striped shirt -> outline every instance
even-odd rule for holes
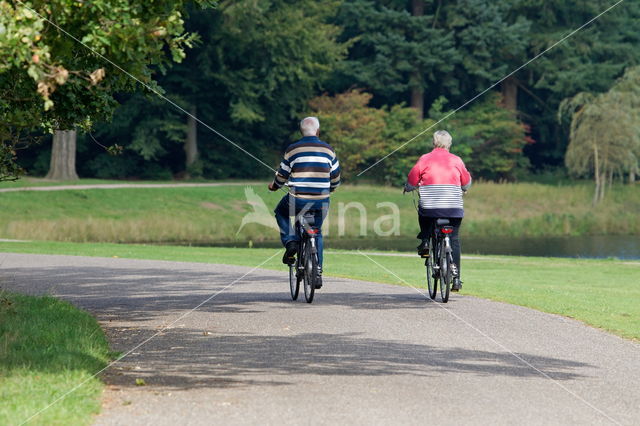
[[[430,153],[423,155],[409,173],[408,184],[412,186],[419,186],[421,214],[427,217],[462,218],[464,214],[462,194],[471,183],[471,177],[462,160],[458,157],[441,148],[436,148]]]
[[[300,140],[290,145],[286,150],[282,161],[276,173],[274,181],[275,186],[280,187],[288,180],[293,195],[298,198],[312,200],[324,200],[328,198],[330,193],[334,191],[340,183],[340,168],[338,159],[332,147],[315,136],[305,136]]]

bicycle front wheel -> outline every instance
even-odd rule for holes
[[[307,303],[312,303],[314,296],[317,275],[318,273],[318,267],[317,254],[313,253],[311,245],[308,240],[305,244],[303,262],[304,268],[304,290]]]
[[[298,277],[297,268],[297,262],[292,263],[294,264],[289,265],[289,277],[290,289],[292,300],[297,300],[299,294],[300,280]]]
[[[451,253],[446,251],[444,247],[442,250],[443,252],[441,256],[440,267],[440,286],[441,298],[443,303],[447,303],[449,298],[450,290],[453,278],[451,266],[452,262]]]
[[[427,280],[429,295],[431,299],[435,299],[437,291],[437,287],[438,281],[436,275],[434,271],[435,259],[436,254],[434,248],[434,240],[435,239],[431,238],[428,243],[428,258],[425,259],[426,276]]]

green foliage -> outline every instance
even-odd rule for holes
[[[367,177],[397,185],[404,183],[408,172],[420,156],[432,149],[431,140],[433,132],[442,128],[450,131],[454,139],[451,151],[463,159],[474,177],[492,180],[506,179],[513,180],[517,169],[528,166],[522,153],[523,148],[530,140],[526,135],[524,125],[517,120],[514,114],[501,106],[501,97],[496,93],[491,94],[467,111],[462,111],[434,127],[435,121],[449,113],[441,110],[444,100],[439,100],[429,112],[432,118],[424,120],[417,120],[414,111],[401,105],[380,109],[369,106],[372,95],[358,89],[334,96],[323,95],[310,101],[311,112],[321,118],[322,137],[336,149],[347,181],[395,149],[403,145],[399,151],[371,169]],[[420,137],[404,145],[407,141],[428,128]]]
[[[556,102],[583,91],[606,91],[614,79],[620,76],[627,66],[637,64],[640,59],[640,53],[636,47],[640,41],[640,34],[637,30],[637,20],[640,15],[640,5],[636,2],[623,2],[608,13],[603,15],[588,27],[574,35],[532,64],[535,71],[532,87],[538,89],[547,89],[554,95]],[[535,23],[530,43],[532,52],[539,53],[565,36],[569,30],[576,29],[610,7],[614,3],[601,0],[554,0],[542,2],[535,0],[520,0],[517,11]]]
[[[458,0],[453,2],[445,2],[440,18],[435,25],[444,27],[453,34],[455,50],[460,60],[454,62],[456,68],[453,76],[446,77],[451,80],[452,89],[447,95],[459,102],[467,101],[459,98],[460,93],[467,97],[474,91],[481,91],[506,75],[525,62],[531,24],[525,16],[513,16],[514,1],[474,0]]]
[[[626,68],[640,64],[640,33],[638,26],[640,15],[640,3],[624,1],[582,30],[578,32],[529,65],[526,72],[519,73],[520,82],[528,92],[522,95],[528,101],[519,103],[527,114],[527,121],[538,134],[535,138],[538,142],[531,151],[536,154],[533,158],[536,162],[561,165],[568,145],[569,123],[557,123],[556,114],[563,99],[575,97],[580,92],[602,93],[607,91],[615,80],[621,76]],[[525,17],[532,22],[532,30],[529,36],[529,57],[533,57],[547,49],[567,35],[616,3],[604,0],[520,0],[515,5],[514,12]]]
[[[312,113],[322,118],[321,125],[322,139],[332,145],[338,154],[341,164],[341,172],[345,181],[352,179],[371,156],[371,150],[383,144],[382,135],[385,125],[384,118],[386,114],[384,110],[368,107],[372,95],[358,91],[352,91],[332,97],[325,95],[312,99],[309,103]]]
[[[222,85],[227,93],[231,119],[239,125],[265,121],[272,113],[287,114],[287,118],[295,116],[303,102],[311,96],[318,85],[342,57],[346,47],[335,42],[340,28],[325,21],[335,13],[338,1],[320,2],[309,0],[294,1],[272,0],[267,1],[244,0],[222,2],[220,9],[221,27],[212,33],[211,42],[205,50],[209,55],[214,55],[218,59],[208,74]]]
[[[515,174],[518,169],[527,167],[527,160],[522,154],[523,148],[532,141],[526,134],[526,126],[519,122],[514,113],[504,108],[501,104],[501,96],[495,92],[488,95],[481,101],[468,110],[461,111],[439,125],[449,130],[453,137],[452,151],[461,157],[474,177],[492,180],[514,180]]]
[[[10,180],[14,180],[18,179],[23,172],[22,168],[17,164],[16,159],[16,153],[13,145],[9,143],[3,142],[0,146],[0,181]]]
[[[532,141],[526,134],[526,126],[519,121],[514,113],[502,107],[500,94],[493,92],[467,110],[463,110],[440,122],[435,126],[433,125],[451,112],[440,110],[446,101],[442,99],[438,100],[429,111],[430,119],[425,120],[420,124],[419,128],[403,140],[385,150],[385,154],[424,130],[429,129],[385,161],[388,181],[397,185],[404,183],[406,176],[419,157],[432,150],[432,135],[436,130],[445,129],[450,132],[453,138],[451,152],[461,157],[474,179],[495,180],[514,180],[518,170],[525,169],[528,165],[526,158],[522,154],[523,148]]]
[[[324,95],[313,99],[309,102],[311,113],[320,117],[321,125],[322,139],[332,145],[336,151],[340,160],[342,173],[346,182],[354,178],[356,174],[375,162],[381,156],[396,145],[400,144],[411,137],[418,129],[418,121],[413,110],[402,106],[380,109],[369,106],[372,95],[358,90],[355,90],[333,96]],[[386,180],[391,179],[389,164],[381,164],[379,168],[375,169],[376,177]]]
[[[559,117],[567,114],[571,116],[570,143],[567,150],[566,159],[567,168],[576,175],[594,175],[597,185],[602,185],[615,174],[638,171],[640,156],[640,76],[640,66],[629,69],[622,78],[615,83],[608,92],[597,95],[590,93],[581,93],[570,99],[565,100],[561,105]],[[597,190],[594,201],[599,201],[604,195],[604,185],[599,194]]]
[[[342,40],[353,40],[348,59],[341,65],[337,78],[345,82],[340,90],[355,84],[368,90],[381,97],[381,103],[396,104],[407,100],[407,95],[410,88],[428,88],[440,86],[460,57],[454,49],[454,42],[452,33],[442,28],[436,28],[434,15],[412,16],[403,2],[388,2],[365,0],[351,0],[343,3],[336,22],[344,28]]]
[[[38,129],[47,130],[80,128],[89,129],[94,121],[110,117],[117,104],[114,93],[139,89],[136,82],[119,69],[99,56],[103,55],[140,81],[153,85],[152,75],[156,67],[162,71],[173,61],[181,61],[184,57],[184,49],[193,45],[197,35],[184,32],[184,23],[181,11],[186,1],[160,1],[148,2],[97,0],[88,5],[81,1],[54,0],[48,1],[35,0],[28,3],[0,1],[0,117],[0,139],[3,144],[9,142],[15,145],[27,134]],[[196,2],[202,5],[211,5],[210,0]],[[81,46],[72,36],[81,41],[86,47]],[[55,24],[47,22],[55,18]]]
[[[295,118],[345,52],[345,45],[335,42],[339,28],[326,22],[336,11],[338,3],[303,0],[293,2],[279,0],[261,1],[245,0],[237,2],[223,1],[217,10],[189,10],[188,31],[200,33],[206,42],[197,45],[182,64],[175,66],[170,73],[160,78],[159,82],[169,98],[259,158],[275,166],[279,149],[288,138],[295,123]],[[101,126],[96,136],[107,145],[116,142],[125,145],[125,156],[136,158],[135,163],[146,169],[145,162],[155,162],[175,173],[184,172],[184,156],[182,145],[186,138],[187,118],[162,100],[137,95],[126,99],[113,122]],[[266,167],[254,164],[254,160],[203,126],[198,124],[199,162],[190,169],[189,174],[214,178],[266,176],[271,173]],[[129,176],[140,175],[134,169]]]
[[[582,93],[605,93],[625,69],[640,63],[639,2],[623,2],[584,29],[557,45],[559,40],[612,5],[604,0],[523,0],[500,2],[485,0],[423,1],[424,15],[411,9],[420,2],[393,0],[353,0],[318,2],[307,0],[223,0],[214,11],[187,7],[187,14],[179,14],[186,2],[142,2],[102,0],[93,3],[37,0],[30,4],[45,15],[60,17],[58,23],[150,85],[154,71],[167,72],[156,79],[169,98],[265,162],[275,167],[278,155],[296,129],[296,119],[307,103],[328,89],[328,97],[358,89],[372,96],[338,118],[338,106],[322,105],[329,110],[328,122],[323,122],[323,137],[330,138],[331,125],[338,133],[333,138],[345,153],[346,177],[370,165],[434,122],[413,123],[404,105],[412,92],[424,91],[425,106],[431,106],[430,120],[444,116],[437,113],[458,107],[550,46],[555,47],[494,88],[503,90],[509,108],[516,99],[517,116],[499,110],[495,96],[475,101],[445,123],[454,133],[454,151],[468,161],[476,176],[491,179],[513,179],[527,164],[527,156],[536,170],[562,165],[571,129],[567,113],[560,124],[555,118],[562,101]],[[5,0],[0,22],[0,94],[0,138],[10,145],[2,150],[8,164],[14,151],[32,131],[70,125],[86,129],[103,119],[94,135],[101,145],[124,147],[121,160],[94,160],[103,154],[92,144],[78,156],[80,174],[107,176],[159,176],[154,169],[165,168],[165,175],[179,176],[185,171],[182,145],[186,135],[186,117],[149,93],[126,96],[113,94],[140,87],[109,64],[90,54],[26,8]],[[253,160],[200,124],[198,129],[199,163],[191,172],[208,178],[261,177],[271,173],[265,166],[247,167]],[[425,134],[366,174],[380,182],[399,182],[410,162],[430,147],[430,134]],[[27,152],[25,165],[33,166],[37,155]],[[111,121],[116,103],[124,105]],[[183,60],[168,72],[170,62]],[[206,42],[196,44],[195,32]],[[194,47],[184,59],[186,46]]]

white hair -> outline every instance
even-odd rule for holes
[[[437,130],[433,135],[433,146],[436,148],[443,148],[448,150],[450,147],[452,142],[452,138],[450,134],[445,130]]]
[[[307,117],[302,119],[300,123],[300,129],[304,137],[305,136],[316,136],[317,132],[320,127],[319,121],[317,117]]]

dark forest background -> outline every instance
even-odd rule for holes
[[[274,168],[284,147],[297,138],[297,120],[309,114],[320,116],[322,138],[334,145],[342,161],[346,182],[371,181],[399,184],[416,158],[429,149],[432,132],[443,127],[455,137],[452,151],[462,157],[476,178],[513,181],[545,176],[554,179],[567,175],[566,156],[577,114],[589,102],[610,91],[640,60],[640,2],[625,2],[507,78],[467,106],[414,140],[360,178],[355,175],[444,117],[605,10],[612,3],[599,0],[461,0],[449,1],[349,0],[339,1],[285,0],[221,1],[212,9],[187,6],[185,23],[186,31],[199,34],[200,39],[181,63],[157,70],[156,82],[167,97]],[[199,178],[207,179],[262,178],[273,172],[149,91],[117,94],[118,107],[110,118],[94,124],[92,132],[78,132],[77,169],[80,177],[146,179]],[[18,160],[31,176],[47,174],[51,152],[50,136],[41,143],[18,152]],[[611,171],[622,176],[635,173],[638,164],[637,159]],[[590,176],[594,170],[574,168],[575,175]],[[118,156],[103,148],[117,145],[123,148]],[[569,102],[586,93],[591,97],[581,103]]]

